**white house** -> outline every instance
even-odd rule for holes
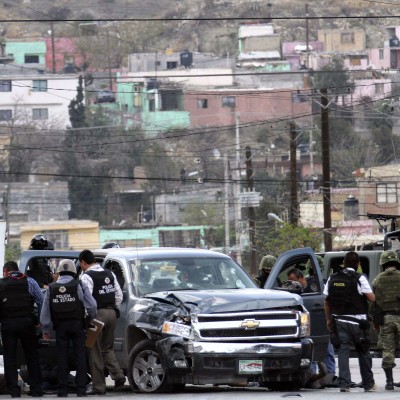
[[[13,68],[10,66],[0,65],[0,124],[19,125],[33,124],[39,127],[64,129],[70,124],[69,119],[68,106],[72,99],[76,97],[78,82],[78,75],[56,75],[33,70],[25,71],[21,68]]]

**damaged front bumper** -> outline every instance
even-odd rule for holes
[[[280,380],[282,376],[296,375],[308,369],[311,363],[313,354],[313,341],[308,337],[295,342],[281,342],[237,343],[203,342],[186,340],[179,337],[170,337],[159,341],[156,345],[164,369],[169,380],[177,382],[197,384],[241,384],[249,378],[256,378],[261,381]]]

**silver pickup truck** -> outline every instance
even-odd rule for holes
[[[263,290],[258,288],[248,274],[234,261],[226,255],[206,250],[183,248],[120,248],[93,251],[99,263],[106,269],[112,270],[118,279],[124,295],[116,330],[114,347],[120,364],[128,377],[132,390],[147,393],[182,390],[186,384],[242,385],[252,381],[275,390],[303,387],[315,348],[310,337],[310,313],[305,309],[301,296],[282,290]],[[25,272],[32,258],[37,257],[47,258],[54,267],[61,258],[77,260],[79,252],[75,251],[24,251],[20,261],[20,269]],[[49,343],[41,352],[50,361],[53,343]]]

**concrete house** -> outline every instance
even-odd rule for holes
[[[238,47],[239,53],[237,59],[237,67],[243,67],[258,68],[269,71],[290,71],[290,64],[286,61],[282,60],[281,37],[280,35],[275,33],[272,24],[250,24],[248,25],[240,25],[238,33]]]
[[[24,125],[28,122],[40,127],[44,126],[62,129],[66,128],[69,124],[68,106],[70,102],[76,95],[76,91],[78,84],[78,75],[72,75],[64,76],[47,74],[42,71],[37,71],[21,67],[21,68],[9,65],[3,65],[1,69],[0,90],[3,94],[0,98],[0,124]]]
[[[10,39],[5,42],[5,53],[10,56],[14,57],[14,64],[23,65],[27,64],[27,68],[35,68],[35,67],[45,69],[46,45],[44,41],[28,41],[21,39]]]
[[[386,27],[385,30],[386,38],[382,44],[382,46],[377,48],[368,49],[368,51],[370,66],[374,69],[398,69],[400,64],[400,26],[394,26],[390,27]]]

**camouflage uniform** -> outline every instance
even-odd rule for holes
[[[382,366],[386,375],[386,390],[394,390],[393,375],[393,368],[396,366],[395,361],[395,353],[398,341],[397,336],[400,332],[400,301],[398,298],[400,291],[400,263],[395,251],[386,251],[381,254],[380,263],[383,270],[375,279],[372,285],[376,298],[376,305],[383,313],[383,324],[380,331],[382,350]]]
[[[256,277],[254,279],[257,284],[260,288],[263,288],[268,277],[272,269],[272,268],[276,261],[276,257],[275,257],[271,255],[265,255],[262,259],[259,266],[259,275]]]

